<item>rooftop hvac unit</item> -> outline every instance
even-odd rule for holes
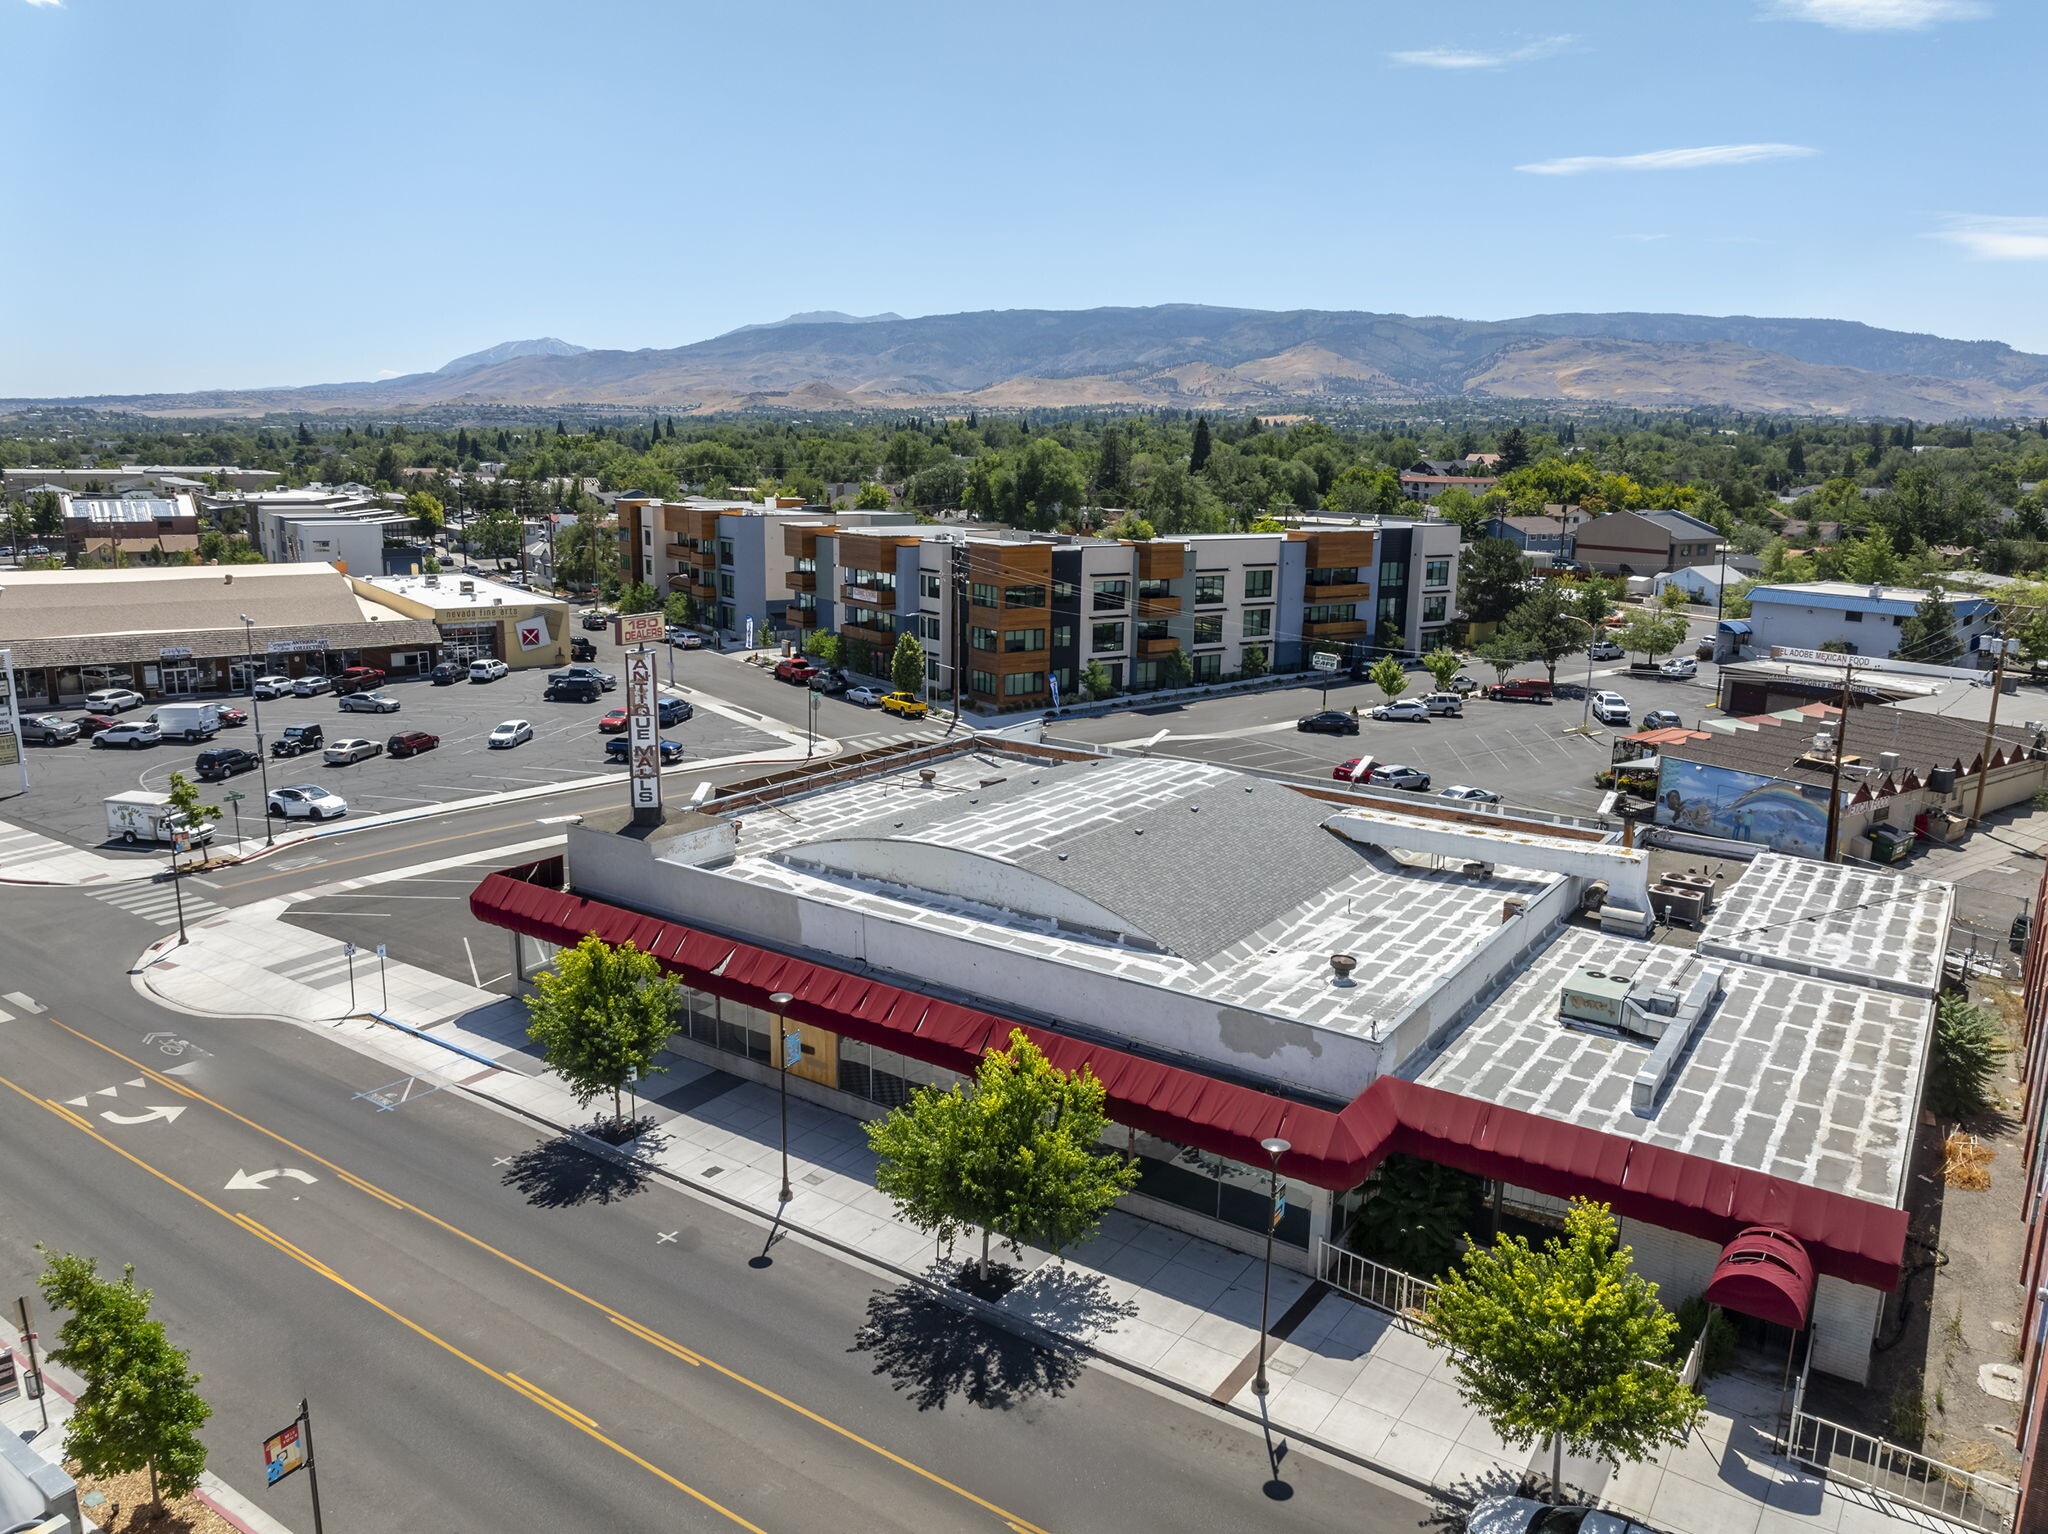
[[[1930,791],[1939,794],[1946,794],[1954,791],[1957,775],[1955,769],[1951,767],[1933,768],[1927,775],[1926,783]]]
[[[1562,1019],[1616,1028],[1621,1026],[1623,1005],[1630,988],[1630,978],[1592,967],[1580,967],[1566,982],[1560,993],[1559,1014]]]
[[[1901,769],[1902,759],[1900,753],[1893,751],[1887,751],[1879,754],[1878,761],[1878,769],[1888,775],[1897,773]]]
[[[1686,885],[1665,882],[1652,887],[1650,894],[1653,911],[1669,925],[1697,928],[1703,924],[1706,907],[1706,897],[1698,890]]]

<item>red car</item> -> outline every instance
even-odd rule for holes
[[[364,666],[354,666],[346,669],[333,678],[334,691],[339,695],[371,688],[386,679],[386,673],[380,669]]]
[[[777,679],[793,685],[806,685],[818,670],[810,661],[799,657],[793,657],[777,662],[772,673]]]
[[[627,710],[623,708],[616,708],[606,713],[599,721],[598,728],[600,732],[610,734],[623,732],[628,728],[629,718]]]
[[[222,726],[231,727],[246,725],[249,721],[249,715],[238,708],[222,706],[218,709],[217,716]]]
[[[117,717],[98,713],[86,713],[77,720],[82,738],[89,738],[121,722]]]
[[[1369,760],[1364,758],[1352,758],[1340,764],[1334,768],[1331,775],[1334,780],[1349,782],[1360,781],[1353,778],[1353,774],[1362,760]]]
[[[386,743],[386,754],[392,758],[408,757],[436,748],[440,743],[438,736],[425,731],[412,730],[396,733],[389,737]]]

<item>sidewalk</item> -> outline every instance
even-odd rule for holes
[[[321,1033],[388,1062],[395,1079],[362,1095],[389,1112],[422,1094],[458,1086],[562,1132],[590,1121],[531,1051],[523,1003],[403,964],[390,964],[388,1018],[423,1032],[419,1037],[347,1011],[334,971],[314,974],[339,945],[276,919],[288,898],[243,908],[197,931],[189,945],[138,970],[137,985],[176,1008],[210,1015],[260,1013],[321,1025]],[[1277,1432],[1341,1455],[1452,1503],[1514,1488],[1528,1470],[1548,1471],[1547,1448],[1510,1449],[1459,1398],[1444,1353],[1395,1318],[1288,1269],[1272,1276],[1273,1349],[1265,1417]],[[1064,1264],[1027,1248],[1022,1282],[992,1306],[1015,1327],[1052,1345],[1035,1367],[1040,1383],[1078,1374],[1084,1350],[1257,1422],[1262,1410],[1250,1387],[1257,1354],[1262,1266],[1259,1260],[1116,1210]],[[791,1202],[779,1211],[778,1095],[768,1086],[671,1054],[637,1107],[652,1127],[622,1155],[580,1136],[579,1143],[617,1161],[622,1185],[652,1170],[917,1281],[944,1284],[948,1263],[979,1251],[946,1252],[900,1219],[874,1184],[876,1161],[859,1120],[796,1097],[788,1101]],[[1734,1374],[1707,1382],[1708,1422],[1685,1446],[1621,1469],[1571,1462],[1568,1477],[1609,1506],[1669,1534],[1889,1534],[1943,1526],[1787,1466],[1770,1449],[1779,1383]],[[941,1349],[917,1349],[919,1356],[887,1360],[900,1385],[939,1400],[965,1387]],[[534,1156],[535,1190],[559,1174],[558,1158]],[[875,1305],[927,1303],[916,1290]]]

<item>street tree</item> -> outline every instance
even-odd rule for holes
[[[1115,685],[1108,671],[1100,662],[1091,660],[1081,673],[1079,679],[1081,686],[1091,701],[1106,699],[1115,693]]]
[[[1571,611],[1597,630],[1616,610],[1616,598],[1620,589],[1618,583],[1593,575],[1571,588],[1572,602]]]
[[[923,1086],[904,1104],[867,1126],[870,1145],[880,1158],[875,1181],[911,1225],[949,1243],[973,1227],[982,1231],[981,1273],[987,1276],[992,1239],[1019,1256],[1027,1242],[1057,1253],[1092,1232],[1113,1203],[1138,1180],[1137,1164],[1097,1148],[1107,1126],[1102,1083],[1086,1067],[1071,1073],[1058,1068],[1018,1029],[1005,1049],[985,1054],[971,1085]]]
[[[1684,641],[1688,631],[1686,621],[1680,617],[1658,617],[1642,611],[1614,635],[1615,640],[1626,652],[1642,655],[1646,661],[1653,661],[1677,648]]]
[[[518,516],[508,507],[499,506],[486,510],[473,519],[464,532],[464,547],[475,557],[503,562],[517,555],[524,537],[524,529]]]
[[[675,591],[670,594],[663,606],[664,619],[669,625],[680,627],[692,626],[696,622],[697,610],[697,598],[685,591]]]
[[[1899,629],[1897,652],[1900,658],[1916,662],[1939,665],[1952,663],[1963,654],[1963,647],[1956,630],[1953,609],[1944,592],[1937,587],[1929,590]]]
[[[1266,646],[1258,644],[1248,644],[1242,648],[1240,660],[1240,675],[1247,679],[1253,679],[1267,675],[1270,663]]]
[[[659,1068],[654,1063],[674,1032],[678,990],[676,979],[664,972],[656,958],[627,942],[611,946],[592,932],[574,947],[558,952],[553,967],[537,977],[535,993],[525,999],[530,1015],[529,1036],[541,1046],[547,1065],[563,1079],[580,1107],[608,1092],[614,1097],[614,1124],[623,1121],[622,1094],[627,1082],[644,1078]]]
[[[1432,678],[1438,692],[1448,690],[1461,667],[1462,659],[1458,653],[1445,647],[1440,647],[1421,656],[1421,663]]]
[[[1464,547],[1459,564],[1459,604],[1471,622],[1483,624],[1503,621],[1522,597],[1522,586],[1528,574],[1527,560],[1511,541],[1495,538],[1479,538]]]
[[[1507,618],[1507,631],[1533,659],[1541,660],[1553,685],[1559,660],[1588,646],[1591,631],[1587,622],[1572,611],[1573,602],[1556,582],[1545,582],[1529,593]]]
[[[1368,674],[1371,681],[1383,694],[1388,702],[1393,701],[1409,688],[1407,672],[1399,660],[1390,656],[1383,656],[1372,664]]]
[[[1496,672],[1497,682],[1505,682],[1510,671],[1532,658],[1525,644],[1511,633],[1503,632],[1479,644],[1473,651],[1477,658]]]
[[[1193,684],[1193,668],[1184,650],[1176,649],[1165,656],[1161,669],[1161,687],[1168,690],[1185,689]]]
[[[1463,540],[1468,543],[1477,538],[1491,519],[1492,513],[1471,491],[1460,486],[1446,488],[1433,504],[1436,514],[1459,528]]]
[[[446,521],[445,510],[442,502],[431,493],[423,490],[409,493],[404,502],[406,514],[412,518],[418,531],[423,535],[430,537],[442,530]]]
[[[1658,592],[1657,603],[1660,610],[1666,613],[1676,613],[1690,603],[1691,597],[1687,589],[1673,582],[1669,582]]]
[[[623,585],[620,590],[618,602],[620,612],[627,615],[652,613],[662,610],[662,604],[653,586],[643,581],[635,581]]]
[[[927,667],[925,652],[915,636],[907,631],[899,635],[890,659],[890,680],[895,690],[921,696],[925,685]]]
[[[1520,1449],[1547,1437],[1552,1447],[1551,1496],[1561,1498],[1563,1450],[1619,1462],[1644,1458],[1661,1446],[1682,1444],[1704,1413],[1704,1400],[1669,1365],[1677,1319],[1658,1302],[1657,1287],[1633,1270],[1630,1249],[1618,1244],[1616,1223],[1606,1205],[1577,1199],[1566,1214],[1564,1235],[1533,1251],[1524,1237],[1498,1236],[1491,1248],[1469,1247],[1427,1302],[1426,1324],[1447,1349],[1459,1392],[1504,1440]]]
[[[205,1470],[207,1451],[198,1434],[212,1412],[197,1390],[200,1377],[189,1369],[189,1353],[170,1344],[161,1322],[150,1319],[151,1291],[136,1287],[130,1265],[118,1282],[100,1277],[95,1259],[38,1248],[47,1263],[37,1283],[50,1308],[67,1313],[49,1359],[76,1372],[85,1381],[66,1431],[64,1453],[85,1475],[112,1477],[147,1469],[155,1516],[161,1516],[163,1499],[188,1496]]]
[[[225,812],[220,805],[201,803],[197,785],[182,772],[172,771],[166,785],[166,797],[171,808],[185,825],[195,831],[220,820]]]
[[[836,666],[840,664],[845,644],[839,635],[824,629],[813,629],[805,638],[803,645],[804,654],[826,666]]]

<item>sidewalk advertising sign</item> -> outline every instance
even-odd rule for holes
[[[656,612],[621,616],[615,620],[618,630],[616,642],[622,646],[658,643],[664,638],[665,620],[663,614]]]
[[[300,1420],[295,1421],[263,1441],[266,1467],[266,1485],[273,1485],[307,1465]]]
[[[1311,656],[1311,667],[1318,672],[1333,672],[1338,669],[1340,657],[1336,654],[1328,651],[1320,651]]]
[[[786,1071],[801,1064],[803,1051],[801,1031],[790,1031],[783,1036],[783,1067]]]
[[[17,1397],[20,1389],[15,1356],[10,1348],[0,1344],[0,1402],[10,1401]]]
[[[660,760],[655,659],[650,652],[637,652],[627,656],[627,698],[630,775],[630,807],[637,811],[659,809],[661,802]]]

